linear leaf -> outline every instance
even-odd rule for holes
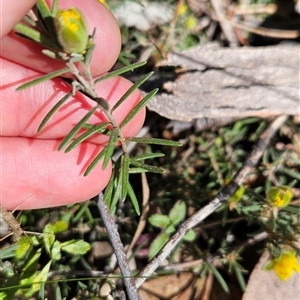
[[[166,155],[163,153],[144,153],[146,154],[139,155],[134,157],[134,160],[137,161],[143,160],[156,158],[160,157],[164,157]]]
[[[153,90],[141,100],[127,116],[122,122],[120,125],[120,128],[124,127],[141,109],[145,106],[158,91],[159,90],[158,88]]]
[[[130,163],[137,167],[141,168],[154,173],[160,173],[160,174],[164,173],[164,169],[154,166],[150,165],[135,161],[133,158],[131,161],[130,159]]]
[[[129,174],[139,174],[147,172],[148,171],[142,168],[137,168],[139,167],[134,168],[130,167],[129,172]]]
[[[71,97],[72,93],[72,91],[71,91],[65,95],[61,100],[56,103],[53,107],[47,114],[42,121],[38,128],[38,132],[40,132],[44,127],[49,120],[54,114],[66,101],[67,100]]]
[[[104,158],[103,166],[103,170],[107,167],[108,163],[110,160],[113,154],[116,144],[116,143],[118,139],[118,130],[116,129],[111,132],[111,134],[107,147],[107,149]]]
[[[122,189],[122,175],[123,177],[122,170],[123,172],[122,167],[121,162],[122,164],[121,156],[116,163],[114,169],[114,176],[115,178],[113,190],[110,208],[110,211],[113,215],[115,212],[117,203],[120,198]]]
[[[54,0],[52,4],[51,12],[52,16],[56,16],[58,9],[58,4],[59,0]]]
[[[120,75],[129,71],[133,71],[133,70],[146,64],[148,62],[144,61],[142,62],[138,62],[128,66],[126,66],[117,70],[110,72],[102,76],[95,80],[95,84],[99,83],[101,81],[109,79],[114,77],[118,75]]]
[[[215,267],[213,264],[207,262],[208,265],[210,270],[211,270],[213,274],[218,281],[219,283],[226,293],[229,293],[229,289],[227,284],[223,277],[222,276],[219,272]]]
[[[138,201],[135,193],[129,181],[128,183],[128,194],[130,198],[134,208],[137,214],[140,215],[140,210]]]
[[[83,127],[83,126],[94,113],[99,107],[98,105],[94,107],[80,120],[68,134],[63,140],[59,146],[58,150],[60,150],[64,148],[74,137]]]
[[[90,65],[92,57],[92,54],[95,48],[95,44],[92,44],[86,51],[86,52],[84,56],[84,63],[88,66]]]
[[[106,204],[110,209],[111,204],[113,188],[114,187],[115,175],[114,177],[115,173],[113,169],[113,172],[108,183],[108,184],[105,189],[104,195],[103,197]]]
[[[88,167],[84,174],[84,176],[86,176],[93,170],[103,157],[105,154],[107,150],[107,147],[106,147],[96,156]]]
[[[42,19],[45,19],[53,16],[48,5],[45,0],[38,0],[36,4],[37,7],[39,12],[41,15]],[[56,0],[54,2],[56,1],[57,2]]]
[[[149,144],[154,144],[168,146],[172,146],[177,147],[182,146],[182,144],[176,141],[169,140],[163,139],[153,138],[135,137],[131,137],[126,140],[133,142]]]
[[[39,43],[41,43],[42,39],[41,38],[41,33],[38,31],[32,28],[21,23],[18,23],[14,28],[17,34],[19,34],[27,38],[31,39],[36,42]]]
[[[280,209],[286,211],[287,211],[291,213],[300,215],[300,207],[297,205],[289,205]]]
[[[63,69],[49,73],[45,75],[33,80],[26,83],[20,86],[15,90],[19,91],[28,88],[34,85],[38,84],[42,82],[59,76],[65,73],[70,69],[67,68],[63,68]]]
[[[22,20],[23,20],[24,23],[26,23],[32,27],[36,27],[36,22],[29,17],[28,16],[24,16]]]
[[[121,199],[123,202],[126,198],[128,190],[129,178],[129,162],[130,162],[129,158],[127,154],[122,155],[123,159],[122,160],[122,166],[121,164],[122,170],[122,188]]]
[[[152,76],[154,72],[151,72],[145,75],[133,84],[113,107],[111,111],[113,112],[116,109],[134,92],[136,90],[151,76]]]
[[[243,292],[247,291],[246,290],[246,283],[243,275],[240,269],[236,266],[234,268],[234,272],[238,281],[239,284]]]
[[[106,122],[100,125],[95,125],[77,138],[67,147],[65,151],[66,153],[71,151],[72,150],[81,143],[87,139],[92,136],[96,133],[101,133],[102,131],[106,129],[106,128],[109,124],[110,123]]]
[[[17,23],[14,28],[16,34],[34,41],[45,47],[55,50],[59,51],[60,50],[59,46],[55,41],[39,31],[33,28],[21,23]]]

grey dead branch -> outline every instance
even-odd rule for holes
[[[237,119],[252,116],[264,118],[279,115],[299,115],[300,111],[299,66],[300,46],[296,44],[285,44],[274,46],[255,48],[246,47],[240,48],[221,48],[214,44],[209,44],[205,46],[199,46],[180,53],[173,52],[169,53],[168,58],[159,65],[159,71],[155,78],[158,83],[157,76],[160,81],[162,92],[153,98],[149,103],[148,108],[169,119],[188,122],[197,121],[199,129],[215,126],[220,126]],[[170,68],[174,68],[173,75],[170,75]]]

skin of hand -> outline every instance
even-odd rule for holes
[[[60,108],[41,132],[37,135],[37,129],[41,121],[47,113],[71,88],[61,79],[50,80],[21,91],[15,91],[18,86],[43,74],[64,67],[63,63],[44,56],[41,52],[41,47],[30,41],[17,36],[12,32],[13,28],[32,7],[36,1],[30,0],[0,0],[1,33],[0,52],[0,204],[7,209],[33,209],[58,206],[84,201],[94,196],[103,190],[107,184],[111,173],[111,164],[103,171],[101,163],[85,178],[83,174],[88,165],[107,141],[107,137],[101,136],[92,138],[68,153],[57,150],[60,141],[89,110],[95,105],[93,101],[79,93],[72,97]],[[95,26],[97,30],[95,41],[96,46],[93,56],[91,67],[93,76],[98,76],[106,72],[113,66],[119,55],[121,44],[120,32],[115,20],[109,11],[96,0],[90,0],[88,4],[84,1],[78,0],[59,0],[60,8],[77,7],[86,18],[90,34]],[[109,80],[99,83],[96,88],[98,95],[104,98],[112,105],[131,87],[132,83],[121,77],[116,77]],[[135,91],[114,113],[116,119],[119,124],[141,99],[140,91]],[[134,136],[142,126],[145,116],[145,108],[123,129],[124,136]],[[98,124],[106,120],[103,113],[99,111],[88,122]]]

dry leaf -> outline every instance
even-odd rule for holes
[[[193,285],[192,284],[194,277],[193,273],[189,272],[183,272],[176,274],[168,275],[153,279],[147,280],[141,287],[139,291],[140,296],[144,300],[172,299],[177,300],[182,299],[181,295],[183,294],[186,295],[191,293],[193,289]]]
[[[173,75],[159,72],[157,82],[161,83],[163,92],[154,97],[149,103],[148,108],[167,118],[184,121],[189,121],[201,118],[211,118],[217,120],[221,118],[241,118],[250,116],[267,117],[284,114],[297,116],[300,112],[299,85],[299,60],[300,46],[286,44],[268,47],[253,48],[247,47],[234,49],[228,48],[221,49],[215,44],[204,45],[179,53],[169,53],[168,59],[160,64],[163,70],[168,66],[167,70],[174,66]]]

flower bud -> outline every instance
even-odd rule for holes
[[[277,187],[272,187],[267,193],[267,201],[268,201],[270,205],[280,208],[287,206],[289,204],[293,197],[293,194],[291,188],[287,186],[279,186]]]
[[[77,8],[71,8],[66,10],[59,10],[54,20],[57,36],[58,41],[61,46],[65,52],[69,54],[76,53],[84,53],[87,47],[89,37],[85,20],[83,16]]]

